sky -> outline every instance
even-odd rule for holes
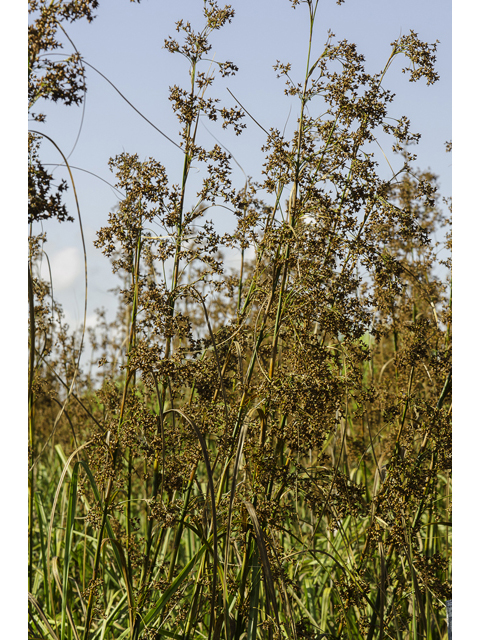
[[[445,153],[445,142],[452,139],[451,102],[451,23],[450,2],[443,0],[402,1],[401,6],[389,0],[351,0],[340,6],[331,0],[319,4],[314,35],[312,60],[322,53],[329,28],[339,40],[353,41],[364,56],[367,73],[382,70],[390,54],[392,41],[414,29],[421,40],[431,43],[438,39],[437,70],[442,80],[429,87],[423,80],[412,84],[401,70],[407,61],[400,55],[387,73],[384,86],[397,94],[388,115],[398,118],[405,115],[411,119],[411,131],[422,133],[421,142],[415,149],[419,169],[430,169],[439,176],[442,196],[451,196],[451,154]],[[137,153],[142,161],[151,156],[165,165],[171,182],[180,182],[183,154],[133,110],[106,80],[87,66],[87,92],[84,105],[75,108],[43,101],[34,108],[47,114],[46,124],[33,123],[32,127],[47,134],[59,145],[73,167],[87,249],[88,273],[88,326],[95,322],[94,310],[104,305],[112,319],[117,305],[111,290],[119,281],[111,274],[108,260],[93,245],[98,229],[107,223],[108,214],[118,201],[118,193],[87,170],[113,185],[115,177],[108,168],[108,159],[122,152]],[[195,29],[203,28],[202,2],[195,0],[171,3],[143,0],[140,5],[123,0],[101,1],[95,21],[66,25],[67,32],[86,62],[97,68],[143,115],[178,143],[178,122],[167,97],[170,85],[188,86],[188,63],[183,57],[169,53],[164,47],[165,38],[176,35],[175,22],[181,18],[190,20]],[[212,57],[217,61],[232,60],[240,69],[234,77],[216,79],[209,95],[221,98],[226,107],[236,104],[227,88],[265,129],[273,127],[293,133],[298,112],[298,99],[284,95],[284,79],[278,79],[273,67],[277,60],[292,63],[291,76],[301,82],[306,66],[309,22],[305,4],[293,10],[288,0],[245,0],[233,3],[236,13],[233,22],[211,35]],[[78,222],[60,225],[54,221],[43,224],[48,240],[45,249],[49,257],[55,295],[63,305],[70,327],[80,326],[83,320],[84,290],[82,245]],[[201,128],[200,139],[208,148],[215,144],[214,135],[233,155],[241,169],[234,163],[234,181],[241,186],[244,173],[258,180],[262,170],[265,133],[247,116],[247,130],[239,137],[208,120]],[[233,219],[219,209],[208,212],[220,232],[232,229]],[[50,169],[61,160],[55,148],[44,140],[40,155]],[[384,177],[392,175],[379,147],[375,153]],[[383,149],[393,167],[398,169],[402,161],[390,151],[391,144]],[[233,252],[225,256],[225,265],[232,269],[239,261]],[[54,178],[70,180],[65,168],[54,168]],[[64,199],[76,219],[72,188]],[[44,260],[42,274],[48,277],[48,264]],[[66,41],[64,52],[69,53],[73,47]],[[192,175],[192,187],[198,178]]]

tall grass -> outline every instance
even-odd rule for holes
[[[234,187],[229,153],[219,145],[205,149],[198,130],[201,116],[242,133],[243,108],[218,105],[210,96],[215,73],[208,69],[209,36],[234,18],[233,8],[204,3],[204,28],[197,32],[187,21],[176,26],[186,41],[166,40],[167,50],[184,55],[191,63],[187,87],[172,86],[169,95],[180,122],[183,172],[175,184],[159,162],[124,153],[109,161],[124,196],[95,241],[124,280],[117,319],[111,326],[101,317],[90,341],[103,371],[97,381],[78,366],[83,338],[68,334],[49,286],[36,275],[35,264],[42,251],[42,238],[32,231],[45,214],[65,219],[58,200],[44,197],[52,187],[31,143],[30,391],[29,637],[82,640],[159,638],[248,640],[281,638],[446,639],[445,600],[450,597],[451,493],[451,305],[447,283],[440,281],[433,232],[448,223],[439,207],[434,175],[412,171],[409,147],[418,139],[404,118],[390,125],[387,107],[394,98],[381,84],[395,56],[410,58],[412,79],[435,82],[433,46],[420,41],[413,32],[393,43],[391,57],[377,75],[367,74],[354,44],[329,40],[315,59],[314,30],[318,3],[310,0],[301,8],[307,19],[306,71],[302,82],[290,78],[290,65],[278,62],[277,70],[299,101],[298,119],[291,139],[272,128],[265,139],[265,178]],[[47,37],[62,21],[90,17],[97,3],[39,3],[40,17],[31,33],[31,105],[40,97],[55,98],[55,78],[63,69],[44,67],[40,53],[52,46]],[[380,178],[368,146],[382,128],[393,137],[405,167],[390,179]],[[209,208],[221,204],[233,213],[237,228],[221,237],[206,217]],[[243,256],[238,273],[226,273],[219,251],[234,247]],[[202,187],[194,199],[189,188],[193,166],[206,164]],[[215,63],[220,77],[236,73],[235,64]],[[81,59],[72,58],[72,78],[80,82]],[[61,97],[67,104],[79,87],[73,82]],[[249,263],[244,252],[253,245],[256,257]],[[149,231],[155,222],[162,234]]]

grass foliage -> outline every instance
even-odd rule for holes
[[[69,220],[61,195],[67,184],[56,185],[40,159],[40,144],[57,144],[39,132],[30,134],[29,393],[29,638],[83,640],[159,638],[220,640],[446,638],[445,600],[451,597],[451,287],[437,275],[451,268],[433,234],[450,224],[440,206],[434,174],[413,170],[411,148],[420,137],[410,132],[408,119],[387,116],[393,96],[382,84],[394,58],[403,58],[411,81],[436,82],[434,47],[411,32],[393,43],[390,57],[377,74],[368,74],[356,45],[330,37],[324,46],[312,45],[318,2],[291,0],[295,19],[307,21],[305,77],[292,79],[290,64],[279,62],[275,68],[299,106],[292,131],[264,130],[264,171],[259,182],[233,179],[232,154],[219,143],[205,147],[198,127],[202,117],[240,134],[245,126],[258,126],[239,104],[215,101],[213,85],[238,70],[232,62],[210,62],[209,36],[233,20],[234,9],[204,2],[204,26],[178,22],[176,37],[165,40],[166,49],[189,60],[185,86],[170,87],[170,99],[178,119],[184,171],[172,181],[162,163],[124,152],[109,161],[122,198],[95,240],[122,279],[117,319],[109,324],[103,311],[89,336],[69,333],[49,282],[40,279],[38,265],[45,256],[41,220]],[[79,105],[85,88],[84,61],[76,49],[69,58],[50,55],[73,20],[92,19],[97,2],[30,0],[29,67],[30,109],[41,99]],[[378,175],[371,143],[389,136],[403,169],[387,178]],[[220,235],[207,217],[213,206],[223,206],[234,221],[231,232]],[[240,269],[230,274],[224,267],[221,251],[234,249],[241,255]],[[79,363],[89,337],[100,374]],[[190,188],[192,170],[201,170],[202,184],[196,195]],[[254,260],[247,260],[247,249],[255,248]]]

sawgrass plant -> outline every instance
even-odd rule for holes
[[[368,74],[356,45],[330,37],[322,48],[313,40],[319,2],[290,0],[307,25],[305,77],[292,79],[288,62],[276,65],[289,95],[298,97],[297,120],[292,132],[265,131],[265,169],[261,180],[234,184],[231,153],[218,144],[208,149],[200,136],[199,121],[205,117],[239,133],[252,117],[238,104],[224,106],[211,97],[216,78],[235,74],[235,64],[209,62],[209,36],[235,18],[233,8],[208,0],[199,32],[188,21],[177,23],[178,39],[166,39],[164,47],[190,61],[186,85],[170,87],[170,99],[179,119],[184,171],[172,181],[160,162],[124,152],[109,161],[122,198],[95,240],[122,279],[117,318],[110,324],[103,313],[89,337],[100,374],[79,363],[88,336],[68,332],[49,283],[41,279],[35,266],[44,254],[43,236],[34,231],[43,218],[67,219],[67,213],[39,156],[40,132],[30,137],[29,390],[29,638],[91,640],[157,638],[225,640],[318,639],[322,638],[442,640],[447,638],[445,601],[451,596],[451,287],[433,235],[450,223],[440,206],[434,174],[413,169],[411,148],[418,140],[406,119],[387,116],[393,96],[382,84],[394,58],[404,57],[412,81],[436,82],[434,48],[412,32],[393,42],[391,55],[377,74]],[[57,31],[76,19],[91,19],[97,2],[31,2],[34,19],[30,32],[30,107],[40,98],[79,103],[84,86],[83,61],[78,51],[63,63],[45,61]],[[403,169],[386,178],[379,176],[370,144],[380,135],[391,136],[396,154],[403,158]],[[221,236],[207,217],[210,208],[226,206],[236,223]],[[228,273],[220,255],[235,248],[241,256],[240,269]],[[195,196],[190,189],[192,166],[203,171],[203,183]]]

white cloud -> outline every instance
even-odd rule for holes
[[[52,274],[54,292],[64,291],[70,288],[75,282],[77,278],[83,274],[84,268],[83,257],[79,249],[75,247],[67,247],[50,256],[49,255]],[[41,275],[45,280],[50,281],[47,260],[42,261]]]

